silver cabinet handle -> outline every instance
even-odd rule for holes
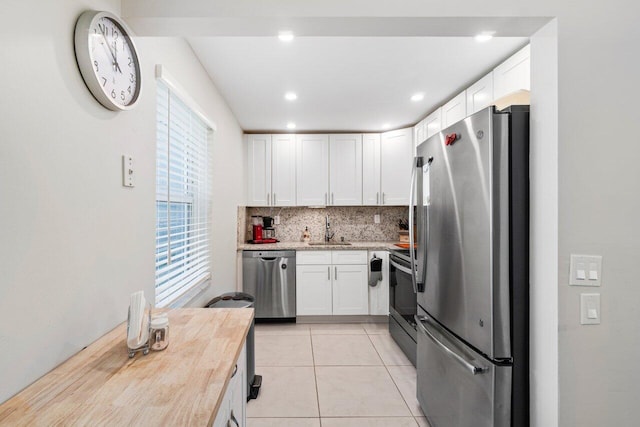
[[[419,330],[421,331],[429,338],[442,350],[449,355],[472,374],[474,375],[481,374],[488,371],[488,368],[484,367],[479,367],[474,365],[466,360],[439,340],[427,329],[423,323],[424,321],[428,321],[427,317],[415,315],[414,317]]]
[[[385,194],[383,191],[382,196],[382,205],[386,204],[385,203]]]
[[[331,196],[331,204],[334,205],[335,203],[334,198],[334,194],[332,191]]]
[[[273,203],[271,204],[276,205],[276,194],[274,191],[273,196]]]
[[[330,273],[330,268],[329,266],[327,267],[328,273],[328,280],[331,280]]]
[[[376,195],[376,205],[380,204],[379,203],[379,192],[377,192]]]
[[[232,379],[236,374],[238,370],[238,365],[236,364],[233,372],[231,376]]]
[[[336,280],[338,280],[337,269],[337,267],[334,267],[335,279]]]
[[[267,201],[267,205],[270,205],[271,203],[271,199],[270,195],[271,196],[269,192],[268,191],[266,199]]]
[[[239,424],[237,420],[234,415],[233,410],[231,410],[230,417],[230,421],[234,423],[236,427],[239,427]]]
[[[328,203],[328,196],[326,192],[325,194],[325,205],[329,204]]]

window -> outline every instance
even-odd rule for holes
[[[210,250],[211,198],[209,176],[210,161],[208,144],[212,130],[203,119],[184,102],[162,81],[158,81],[157,98],[157,149],[156,172],[156,274],[155,279],[156,307],[167,306],[190,290],[203,284],[211,277]]]

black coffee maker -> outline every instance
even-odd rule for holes
[[[263,218],[263,239],[275,239],[276,237],[275,228],[274,230],[273,224],[274,220],[273,217],[265,216]]]

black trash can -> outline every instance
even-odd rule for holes
[[[246,342],[247,354],[247,391],[248,393],[247,400],[256,399],[261,385],[262,377],[255,374],[255,341],[254,332],[255,320],[253,320],[248,333]],[[213,299],[206,304],[206,308],[254,308],[255,298],[249,294],[241,292],[229,292],[221,295]]]

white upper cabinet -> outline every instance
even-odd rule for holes
[[[271,180],[272,186],[272,193],[271,197],[273,206],[296,206],[296,152],[295,135],[287,134],[279,134],[277,135],[272,135],[272,176]]]
[[[493,70],[494,81],[494,101],[510,93],[523,89],[530,90],[530,46],[527,45]]]
[[[425,139],[426,139],[436,134],[441,131],[442,127],[442,108],[440,107],[429,115],[423,121],[425,124],[425,133],[426,131]],[[419,145],[422,141],[417,142]]]
[[[319,206],[329,204],[329,148],[328,135],[324,134],[304,134],[296,136],[296,150],[297,154],[296,175],[296,192],[297,204],[301,206]]]
[[[426,140],[427,136],[426,127],[427,123],[426,118],[422,120],[419,123],[414,126],[414,139],[415,145],[416,147],[425,140]]]
[[[248,172],[247,189],[247,205],[252,206],[270,206],[272,202],[271,191],[272,158],[271,135],[252,135],[246,135],[248,150],[248,159],[247,168]]]
[[[493,94],[493,73],[489,73],[467,89],[466,92],[466,112],[468,116],[475,113],[490,105],[494,99]]]
[[[362,173],[363,169],[362,146],[362,134],[337,134],[329,136],[329,205],[347,206],[362,205]]]
[[[464,91],[458,95],[442,106],[442,125],[443,129],[463,119],[467,116],[466,107],[466,95]]]
[[[381,137],[381,204],[386,205],[408,205],[414,146],[413,141],[413,128],[407,128],[383,133]]]
[[[381,167],[380,150],[381,138],[380,134],[363,134],[363,181],[363,205],[378,205],[381,203],[380,196],[380,181],[381,177],[380,173]]]

